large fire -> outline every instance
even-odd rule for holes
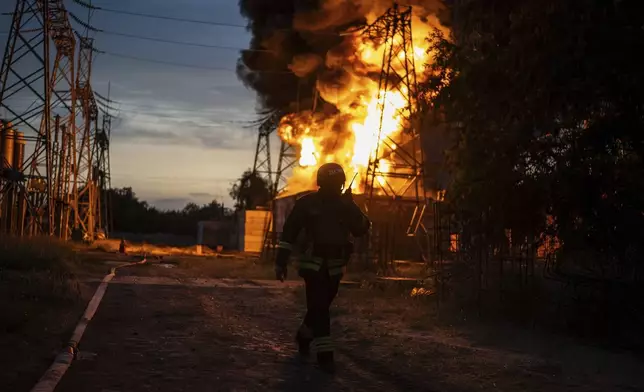
[[[337,162],[344,166],[348,179],[358,175],[351,188],[358,193],[364,191],[367,168],[371,159],[378,159],[377,172],[386,173],[397,170],[389,159],[403,135],[404,120],[409,114],[409,99],[405,87],[379,92],[379,76],[384,53],[390,46],[391,42],[376,43],[362,34],[347,35],[339,51],[329,50],[325,64],[327,68],[338,72],[341,76],[332,83],[325,83],[318,78],[317,89],[321,97],[338,110],[333,116],[307,110],[285,116],[280,123],[278,133],[282,140],[294,146],[299,154],[299,166],[294,168],[285,192],[294,193],[315,188],[315,174],[319,166],[328,162]],[[427,38],[432,28],[443,28],[435,17],[428,18],[422,9],[414,8],[412,24],[413,45],[406,53],[414,56],[416,78],[419,83],[426,79],[426,66],[431,60]],[[375,187],[392,187],[382,175],[376,175]],[[398,71],[403,72],[404,62],[392,61],[393,67]],[[400,51],[398,57],[404,61],[405,52]],[[392,143],[387,140],[397,141]]]

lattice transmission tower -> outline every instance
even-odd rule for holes
[[[97,211],[96,224],[102,230],[98,233],[108,237],[113,228],[111,193],[111,173],[110,146],[112,121],[113,117],[110,113],[110,107],[105,103],[105,108],[101,109],[102,117],[101,127],[97,129],[96,136],[94,142],[95,171],[97,180]],[[111,103],[109,86],[107,98],[102,98],[106,103]],[[101,97],[97,92],[97,96]]]
[[[271,161],[270,139],[275,128],[267,122],[263,122],[259,127],[258,137],[254,161],[253,172],[265,180],[270,190],[273,189],[273,170]]]
[[[97,226],[97,215],[100,208],[100,200],[98,196],[98,178],[93,159],[97,151],[96,142],[98,123],[98,109],[91,83],[91,74],[94,49],[93,44],[93,39],[86,36],[79,37],[80,47],[79,45],[78,72],[76,86],[78,103],[82,113],[81,122],[78,127],[77,138],[78,144],[77,173],[74,185],[77,198],[75,221],[75,227],[83,239],[91,241],[95,239]]]
[[[428,233],[424,223],[426,209],[428,200],[423,179],[423,165],[424,159],[420,141],[419,121],[417,116],[418,94],[412,35],[412,8],[395,4],[387,12],[365,29],[363,33],[376,44],[385,46],[379,82],[379,100],[378,105],[381,115],[379,127],[377,131],[378,147],[371,154],[365,178],[366,189],[365,193],[366,207],[375,223],[370,246],[372,254],[382,268],[390,268],[395,259],[396,239],[397,233],[404,232],[407,237],[414,237],[418,246],[418,254],[424,263],[428,261],[429,251]],[[386,125],[384,114],[394,112],[399,117],[403,128],[402,132],[388,135],[383,129]]]
[[[20,200],[15,203],[18,226],[10,230],[13,234],[55,234],[63,238],[69,238],[71,212],[74,206],[73,184],[75,177],[76,138],[75,134],[76,122],[75,51],[76,41],[62,0],[17,0],[0,72],[0,107],[7,115],[5,130],[21,129],[26,133],[24,140],[29,143],[22,164],[12,165],[12,178],[5,177],[5,189],[14,189],[14,195],[18,195]],[[15,220],[7,216],[3,216],[4,221]],[[14,196],[3,195],[3,201]]]
[[[281,140],[276,170],[273,173],[271,187],[271,201],[269,207],[270,212],[264,226],[264,237],[262,249],[261,259],[265,261],[273,258],[278,239],[279,233],[275,232],[274,218],[277,212],[275,208],[275,198],[285,189],[287,182],[287,173],[295,166],[298,161],[298,155],[296,149],[291,145],[285,141]],[[299,112],[300,106],[300,91],[302,83],[301,78],[298,82],[297,101],[297,112]],[[278,122],[282,114],[276,114],[277,117],[270,123],[274,124]],[[275,128],[271,126],[269,135],[274,134]]]
[[[276,168],[273,169],[270,145],[270,140],[276,133],[276,128],[275,123],[279,122],[280,114],[275,114],[273,119],[264,122],[260,125],[259,130],[255,156],[254,160],[253,171],[265,180],[269,186],[272,198],[276,197],[285,188],[287,180],[287,173],[297,162],[298,156],[294,147],[284,141],[279,141],[280,146]]]

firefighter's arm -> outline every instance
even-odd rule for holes
[[[303,227],[306,221],[306,210],[303,199],[299,199],[295,204],[292,211],[287,218],[283,228],[279,243],[275,262],[277,266],[285,268],[288,262],[297,238]]]
[[[355,202],[351,201],[350,203],[347,203],[347,207],[349,219],[349,227],[351,234],[355,237],[360,237],[366,235],[371,227],[371,223],[367,216],[362,212]]]

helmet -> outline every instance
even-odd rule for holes
[[[326,163],[321,166],[318,170],[317,175],[317,185],[321,188],[336,188],[339,190],[341,190],[345,184],[346,178],[343,168],[339,164],[335,163]]]

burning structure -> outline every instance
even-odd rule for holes
[[[363,205],[375,223],[369,248],[380,264],[387,264],[399,257],[427,260],[428,235],[425,231],[428,201],[434,194],[425,180],[423,149],[420,142],[419,94],[417,84],[427,78],[431,55],[427,39],[433,29],[445,30],[439,20],[440,2],[416,1],[404,6],[388,1],[328,0],[282,2],[271,7],[263,3],[261,13],[257,1],[241,1],[242,12],[251,20],[250,27],[254,35],[251,47],[257,50],[243,55],[239,69],[240,77],[258,93],[267,114],[266,121],[273,121],[277,112],[280,121],[274,126],[283,144],[297,153],[296,161],[276,202],[274,232],[280,232],[280,215],[288,212],[288,202],[281,200],[315,189],[315,174],[319,166],[327,162],[336,162],[344,165],[348,178],[357,177],[352,187],[359,203]],[[281,74],[279,87],[274,74],[284,67],[288,68],[292,74]],[[403,255],[398,251],[419,244],[418,252]],[[272,182],[277,186],[282,172]]]

